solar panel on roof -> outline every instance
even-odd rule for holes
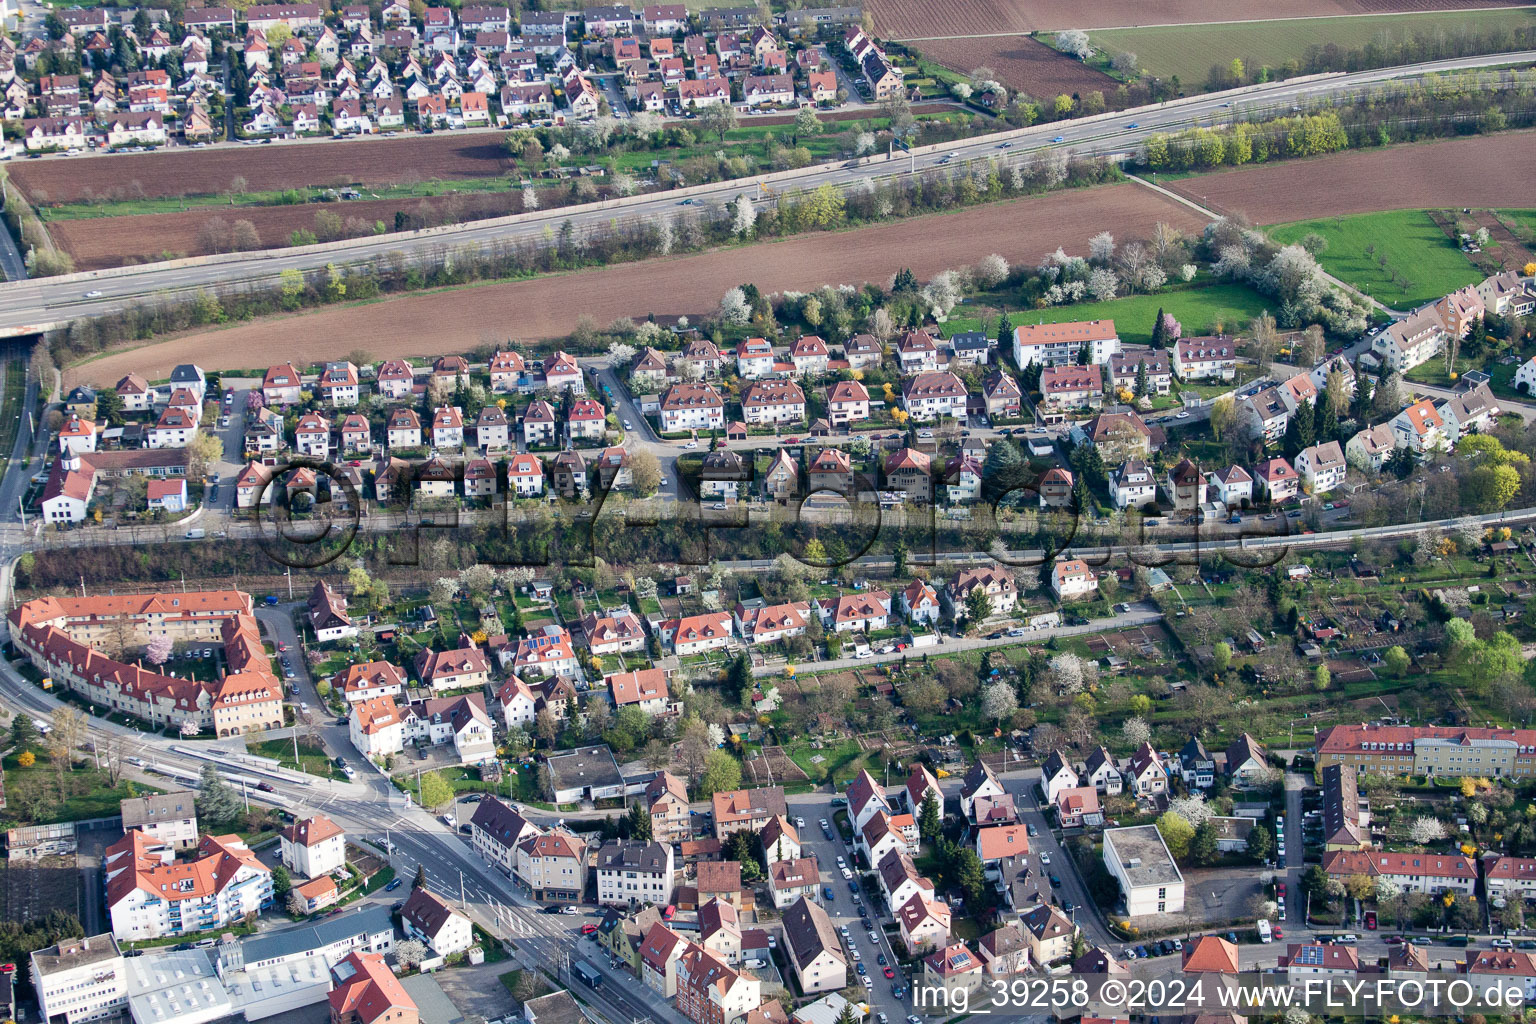
[[[970,960],[967,954],[955,954],[950,959],[950,966],[954,968],[958,968],[966,966]]]
[[[1324,962],[1324,948],[1318,945],[1308,945],[1300,948],[1293,959],[1293,963],[1312,966],[1321,966]]]

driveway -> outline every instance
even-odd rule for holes
[[[831,887],[835,898],[831,901],[821,900],[835,928],[848,927],[849,937],[845,945],[858,951],[874,987],[868,990],[873,1012],[885,1012],[895,1022],[911,1013],[909,998],[899,1000],[891,994],[894,986],[901,985],[910,989],[910,979],[904,977],[881,924],[895,922],[891,916],[877,917],[870,905],[870,896],[860,883],[857,903],[836,861],[840,856],[852,867],[855,862],[854,852],[842,840],[834,825],[832,839],[828,840],[818,824],[823,817],[832,825],[831,794],[817,793],[801,797],[788,797],[789,814],[804,816],[806,826],[798,829],[803,848],[812,851],[819,865],[823,887]],[[872,941],[860,918],[860,907],[868,909],[880,940]],[[877,960],[882,954],[897,972],[895,980],[887,980]],[[858,986],[857,965],[849,958],[849,985]],[[861,874],[855,869],[856,881]]]
[[[1030,882],[1038,884],[1038,889],[1031,887],[1063,907],[1068,900],[1075,907],[1068,915],[1084,932],[1090,943],[1117,950],[1117,940],[1108,933],[1095,912],[1086,888],[1073,862],[1039,806],[1039,768],[1000,777],[1000,781],[1014,798],[1024,824],[1033,825],[1037,835],[1031,837],[1029,858]],[[1051,887],[1049,879],[1054,874],[1060,881],[1060,888]],[[1027,912],[1031,907],[1027,905],[1014,908],[1017,913]],[[1042,863],[1045,857],[1049,857],[1049,864]]]

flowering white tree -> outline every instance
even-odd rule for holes
[[[1187,263],[1180,266],[1180,276],[1183,281],[1187,283],[1193,280],[1198,272],[1198,268],[1195,264]]]
[[[742,325],[747,323],[750,318],[750,307],[740,286],[727,290],[721,300],[719,310],[722,320],[731,324]]]
[[[1151,735],[1150,727],[1144,718],[1136,716],[1126,720],[1121,729],[1123,738],[1132,746],[1137,747],[1149,740]]]
[[[439,604],[449,604],[457,594],[459,587],[459,581],[452,577],[438,577],[431,586],[429,594],[432,601]]]
[[[866,131],[858,134],[855,143],[855,154],[859,156],[865,155],[874,151],[876,147],[877,141],[876,136],[871,132]]]
[[[929,282],[923,289],[921,295],[934,312],[935,318],[946,317],[961,298],[961,288],[957,277],[953,271],[943,271]]]
[[[734,202],[734,209],[733,232],[739,237],[747,237],[752,231],[757,216],[757,212],[751,198],[745,195],[737,195]]]
[[[1054,656],[1047,666],[1045,677],[1046,683],[1059,693],[1067,695],[1076,695],[1089,685],[1090,666],[1076,654],[1066,652]],[[1093,674],[1096,679],[1096,670]]]
[[[621,171],[616,174],[612,180],[612,187],[615,193],[621,196],[630,196],[638,190],[638,181],[631,173]]]
[[[524,211],[535,211],[539,209],[540,204],[536,189],[531,184],[522,188],[522,203]]]
[[[1206,801],[1203,793],[1196,792],[1182,797],[1175,798],[1169,801],[1168,810],[1175,812],[1185,819],[1193,826],[1197,827],[1213,816],[1213,811]]]
[[[1391,879],[1383,876],[1376,879],[1375,888],[1376,899],[1380,902],[1389,902],[1398,898],[1402,893],[1401,885]]]
[[[983,693],[983,710],[986,717],[998,721],[1011,717],[1018,708],[1017,696],[1011,683],[1000,681],[986,687]]]
[[[167,636],[156,636],[149,641],[146,650],[146,658],[151,664],[162,665],[169,659],[173,649],[173,640]]]
[[[1081,60],[1087,60],[1093,52],[1087,33],[1081,30],[1066,30],[1057,33],[1054,41],[1057,49]]]
[[[1092,263],[1107,264],[1113,257],[1115,253],[1115,241],[1113,235],[1107,230],[1092,237],[1089,241],[1089,258]]]
[[[1409,837],[1414,844],[1425,845],[1444,839],[1445,834],[1444,827],[1440,821],[1430,816],[1420,816],[1415,819],[1409,830]]]
[[[994,253],[982,258],[973,269],[973,278],[978,286],[990,288],[997,285],[1007,278],[1010,269],[1007,260],[999,254]]]
[[[1116,298],[1119,285],[1118,278],[1114,271],[1102,267],[1096,269],[1090,274],[1087,284],[1088,291],[1092,293],[1097,301],[1107,301]]]

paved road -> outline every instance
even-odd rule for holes
[[[303,251],[272,250],[89,273],[0,285],[0,333],[27,334],[76,317],[116,311],[144,295],[168,295],[203,287],[274,281],[284,269],[313,270],[329,264],[372,263],[391,253],[415,254],[451,246],[542,238],[547,226],[569,221],[578,232],[605,226],[614,220],[648,220],[680,212],[676,193],[661,193],[616,205],[612,202],[525,214],[512,218],[308,247]],[[821,165],[774,180],[805,189],[829,183],[843,188],[873,176],[898,175],[933,167],[942,156],[959,161],[1018,157],[1030,152],[1060,146],[1080,155],[1127,154],[1136,151],[1148,135],[1226,120],[1238,113],[1277,113],[1316,98],[1353,93],[1384,82],[1445,70],[1508,64],[1536,59],[1536,50],[1262,85],[1090,118],[929,147],[921,157],[868,161],[859,166]],[[694,203],[722,204],[740,193],[755,190],[756,179],[729,181],[688,190]]]

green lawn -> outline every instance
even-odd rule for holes
[[[1235,332],[1269,305],[1261,294],[1243,285],[1231,284],[1212,284],[1147,295],[1137,295],[1101,302],[1088,302],[1039,310],[1010,311],[1014,325],[1114,319],[1120,339],[1129,344],[1148,344],[1158,309],[1162,308],[1179,320],[1186,336],[1214,333],[1218,322],[1227,333]],[[977,318],[953,317],[942,327],[946,337],[961,331],[984,330],[990,334],[995,327],[995,319],[983,324]]]
[[[318,743],[301,739],[298,744],[299,762],[294,761],[294,742],[290,739],[262,741],[247,740],[247,751],[255,755],[278,760],[283,767],[300,770],[312,775],[336,779],[344,779],[345,775],[335,767],[331,759]]]
[[[1484,32],[1499,27],[1513,29],[1536,22],[1536,8],[1348,17],[1309,18],[1150,28],[1116,29],[1089,33],[1095,47],[1109,52],[1135,52],[1144,71],[1165,78],[1177,74],[1184,82],[1204,82],[1213,64],[1225,64],[1238,57],[1251,69],[1261,65],[1279,67],[1289,60],[1302,58],[1308,46],[1332,43],[1346,50],[1357,49],[1379,40],[1402,41],[1420,33]]]
[[[1288,245],[1313,232],[1328,240],[1327,248],[1318,254],[1319,261],[1328,272],[1395,308],[1406,308],[1439,298],[1458,288],[1481,280],[1483,276],[1422,210],[1401,210],[1305,221],[1269,227],[1270,236]]]

